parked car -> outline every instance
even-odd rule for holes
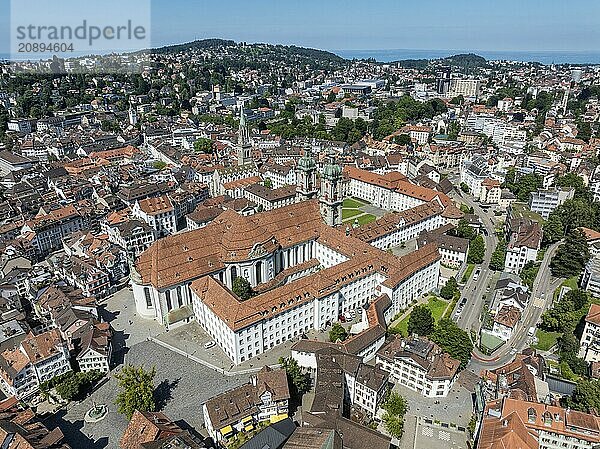
[[[215,342],[211,340],[211,341],[205,343],[204,345],[204,349],[209,349],[215,346],[216,344]]]

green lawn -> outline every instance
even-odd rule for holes
[[[555,332],[548,332],[538,329],[536,335],[538,342],[534,347],[539,350],[546,351],[550,350],[557,343],[557,339],[560,337],[561,333]]]
[[[435,297],[430,297],[426,306],[432,313],[434,319],[436,323],[440,320],[445,310],[448,305],[448,302],[439,298]],[[410,315],[408,315],[400,322],[395,326],[395,330],[400,332],[402,336],[406,337],[408,333],[408,323]]]
[[[348,198],[343,201],[343,208],[353,208],[355,209],[368,203],[364,202],[355,199],[349,198]]]
[[[448,302],[442,299],[435,297],[431,297],[428,302],[427,306],[431,311],[434,318],[436,322],[440,320],[445,310],[448,305]]]
[[[343,209],[342,212],[342,219],[345,220],[349,218],[353,217],[362,213],[364,213],[362,211],[354,209]]]
[[[564,280],[560,286],[554,291],[554,295],[553,297],[555,301],[558,296],[563,286],[569,287],[573,290],[578,288],[579,276],[575,276],[568,279]]]
[[[372,222],[376,220],[376,216],[370,214],[366,214],[359,217],[358,218],[359,225],[364,225]]]

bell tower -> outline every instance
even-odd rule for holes
[[[341,191],[342,168],[335,163],[335,159],[332,153],[329,153],[323,171],[321,179],[319,200],[321,213],[327,225],[332,226],[337,226],[342,224],[342,211],[343,197]]]
[[[298,176],[297,195],[299,200],[302,201],[312,199],[317,197],[318,190],[317,188],[316,165],[310,146],[307,146],[302,157],[299,159],[297,167],[298,171]]]
[[[246,120],[244,109],[244,105],[242,104],[240,112],[240,119],[238,133],[237,156],[237,161],[239,166],[248,164],[252,162],[251,152],[252,146],[250,139],[250,135],[248,126]]]

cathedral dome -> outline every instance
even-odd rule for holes
[[[323,177],[330,179],[337,179],[341,176],[342,172],[342,168],[338,165],[332,162],[331,162],[327,164],[326,164],[323,170]]]
[[[303,156],[299,159],[297,167],[300,170],[307,171],[314,170],[316,167],[316,163],[314,159],[310,150],[306,150]]]

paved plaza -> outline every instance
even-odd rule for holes
[[[421,394],[401,385],[396,384],[393,389],[406,399],[408,404],[407,418],[411,416],[416,417],[420,417],[465,427],[467,426],[471,418],[472,412],[472,397],[470,392],[456,382],[447,397],[443,398],[425,398]]]
[[[202,433],[203,425],[202,404],[211,397],[247,382],[249,376],[225,376],[161,347],[153,342],[144,341],[132,346],[127,354],[127,362],[136,365],[143,365],[147,368],[156,367],[156,382],[159,409],[184,428],[192,427]],[[74,402],[44,422],[51,428],[56,427],[59,423],[71,448],[99,449],[119,447],[118,442],[127,425],[126,419],[117,412],[114,402],[117,391],[116,379],[112,377],[82,402]],[[110,411],[104,420],[94,424],[84,423],[83,416],[94,404],[107,404]]]
[[[410,418],[411,424],[415,429],[412,441],[407,438],[407,445],[402,444],[401,448],[420,449],[418,448],[437,449],[468,449],[467,441],[468,435],[466,429],[462,427],[452,426],[445,423],[436,423],[429,419],[415,418]]]

